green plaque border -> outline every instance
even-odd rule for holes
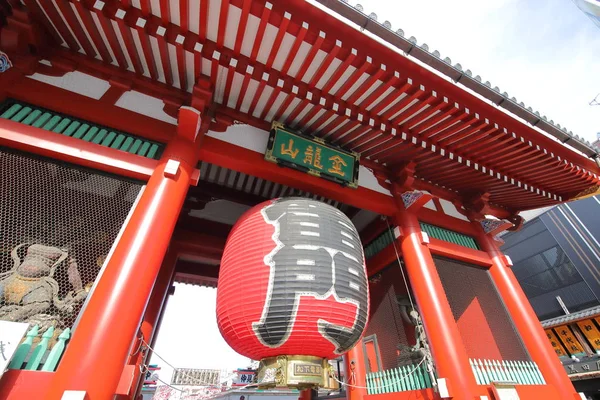
[[[318,177],[331,181],[345,187],[349,187],[354,189],[358,188],[358,181],[360,162],[360,154],[352,151],[348,151],[336,145],[328,143],[324,139],[287,129],[284,125],[274,120],[270,132],[266,152],[264,157],[266,161],[290,168]],[[296,164],[288,161],[280,159],[273,155],[273,148],[275,140],[276,129],[279,129],[287,133],[319,144],[354,158],[354,165],[353,176],[351,180],[347,181],[323,172]]]

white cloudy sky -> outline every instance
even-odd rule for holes
[[[415,35],[419,43],[426,42],[431,50],[438,49],[444,57],[449,56],[454,63],[458,62],[494,85],[579,135],[592,141],[600,130],[600,106],[592,107],[587,104],[600,92],[600,32],[570,0],[461,0],[457,1],[437,0],[361,0],[366,13],[375,12],[379,17],[379,21],[389,20],[394,30],[402,27],[407,37]],[[170,300],[156,346],[156,352],[178,367],[233,369],[247,366],[249,360],[233,352],[222,339],[216,326],[215,307],[216,290],[178,284],[176,293]],[[171,371],[155,356],[151,362],[160,364],[165,371],[160,376],[168,381]]]
[[[588,104],[600,91],[600,30],[575,5],[572,0],[460,0],[454,1],[432,0],[360,0],[366,13],[376,12],[379,21],[390,20],[393,30],[403,29],[406,37],[415,36],[419,43],[427,43],[431,51],[438,49],[443,57],[450,57],[453,63],[459,62],[465,69],[469,69],[517,99],[590,141],[595,140],[596,133],[600,131],[600,106],[593,107]],[[350,4],[355,5],[357,0],[351,0]]]

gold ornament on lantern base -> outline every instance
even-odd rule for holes
[[[309,388],[325,387],[329,380],[331,366],[327,361],[327,359],[311,356],[281,355],[283,356],[271,357],[261,360],[258,369],[258,386],[262,389],[280,387],[296,388],[301,390]]]

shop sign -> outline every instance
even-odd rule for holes
[[[312,175],[333,181],[342,185],[354,188],[358,188],[358,177],[360,154],[346,151],[330,144],[319,138],[308,136],[288,130],[280,123],[274,122],[271,130],[265,158],[268,161],[306,172]]]
[[[237,376],[234,380],[232,384],[232,386],[246,386],[251,384],[255,382],[255,379],[256,371],[252,370],[238,370],[237,372]]]
[[[20,323],[0,320],[0,378],[6,370],[12,358],[26,333],[28,328],[29,324],[25,323]]]
[[[596,372],[600,371],[600,360],[593,360],[593,359],[589,361],[585,361],[577,363],[564,364],[563,366],[569,375],[576,374],[585,373]]]

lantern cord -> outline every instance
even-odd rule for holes
[[[191,385],[204,386],[215,387],[219,388],[223,385],[217,384],[197,381],[195,377],[183,373],[183,375],[187,377],[190,381],[190,383],[186,383],[186,385]],[[140,340],[144,346],[151,350],[153,355],[155,355],[160,359],[167,365],[174,370],[180,369],[174,366],[161,356],[141,337]],[[144,364],[140,365],[140,370],[143,374],[148,371],[148,366]],[[165,382],[157,378],[161,382],[166,385],[176,390],[183,391],[177,388],[176,388]],[[252,385],[252,384],[241,387],[240,389],[242,389]],[[141,370],[145,367],[145,371]]]
[[[349,387],[359,389],[371,389],[370,387],[353,385],[348,383],[343,382],[337,379],[333,373],[332,374],[331,372],[330,377],[340,384]],[[398,379],[403,380],[414,374],[414,373],[421,365],[426,359],[426,357],[424,357],[410,372],[403,376],[398,376]],[[392,386],[397,384],[397,382],[393,382],[393,383],[387,385],[381,386],[377,386],[377,389],[380,389]]]
[[[397,249],[395,237],[392,241],[393,246],[397,260],[398,264],[400,268],[404,283],[407,293],[411,306],[412,310],[416,310],[408,284],[407,280],[399,255],[398,249]],[[385,218],[388,229],[388,230],[394,237],[394,233],[391,230],[391,229],[388,218],[386,216]]]

